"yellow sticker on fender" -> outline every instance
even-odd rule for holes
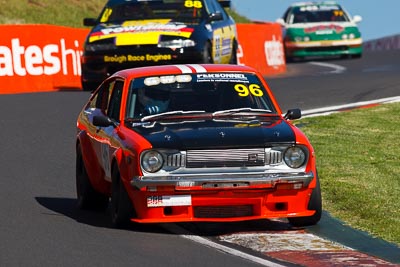
[[[107,8],[104,12],[100,20],[100,22],[104,23],[107,22],[109,18],[112,13],[112,9],[111,8]]]

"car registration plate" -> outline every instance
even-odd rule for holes
[[[192,204],[191,197],[190,195],[181,195],[177,196],[151,196],[147,197],[147,207],[156,207],[175,206],[189,206]]]

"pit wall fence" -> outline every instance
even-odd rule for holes
[[[84,29],[50,25],[23,24],[25,25],[0,25],[0,94],[30,93],[69,90],[81,90],[81,71],[80,58],[82,54],[83,44],[90,29]],[[254,24],[237,24],[237,29],[239,46],[237,54],[238,58],[238,64],[246,65],[256,68],[265,76],[281,74],[286,71],[280,24],[274,23],[258,23]]]
[[[364,51],[367,52],[387,51],[388,50],[399,50],[400,48],[400,34],[396,35],[388,36],[387,37],[370,40],[371,41],[366,41],[363,46]]]

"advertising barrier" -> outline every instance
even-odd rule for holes
[[[1,36],[0,39],[0,93],[18,93],[72,89],[80,90],[80,77],[81,73],[80,60],[82,52],[82,45],[88,32],[88,29],[80,29],[50,25],[0,25]]]
[[[6,94],[40,92],[66,90],[81,90],[81,68],[80,61],[84,41],[90,29],[83,29],[51,25],[25,25],[0,25],[1,34],[0,39],[0,94]],[[238,57],[239,64],[248,65],[257,69],[264,75],[275,75],[286,71],[285,59],[283,50],[281,29],[279,24],[273,23],[259,23],[255,24],[237,24],[239,42]]]
[[[281,25],[276,23],[259,23],[255,24],[237,24],[239,46],[238,57],[239,64],[251,66],[259,71],[266,76],[279,74],[286,71],[286,66],[283,43]]]

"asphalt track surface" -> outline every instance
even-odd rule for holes
[[[277,77],[266,77],[268,82],[284,112],[288,109],[296,107],[306,110],[324,107],[341,105],[390,97],[400,96],[400,50],[383,52],[369,53],[365,54],[361,59],[350,60],[334,59],[327,61],[297,62],[287,65],[287,73]]]
[[[219,266],[292,266],[269,256],[240,245],[221,242],[218,237],[239,232],[252,232],[256,234],[268,232],[278,233],[293,230],[286,223],[269,221],[233,224],[132,225],[129,229],[117,230],[111,227],[107,213],[101,213],[81,211],[76,208],[75,183],[75,125],[77,115],[89,96],[88,92],[63,91],[52,93],[0,95],[0,112],[1,142],[0,165],[2,172],[0,183],[0,266]],[[283,110],[296,107],[305,110],[397,96],[400,96],[400,52],[384,52],[386,53],[367,54],[360,60],[337,60],[293,63],[288,66],[288,72],[278,77],[266,77]],[[374,243],[366,236],[362,242],[372,242],[368,247],[379,246],[368,253],[384,257],[389,261],[400,263],[398,248],[384,242]],[[326,229],[336,229],[344,236],[348,235],[347,229],[329,219],[326,213],[318,226],[306,230],[330,238],[340,236]],[[227,250],[208,244],[204,240],[231,248]],[[182,234],[179,229],[186,229]]]

